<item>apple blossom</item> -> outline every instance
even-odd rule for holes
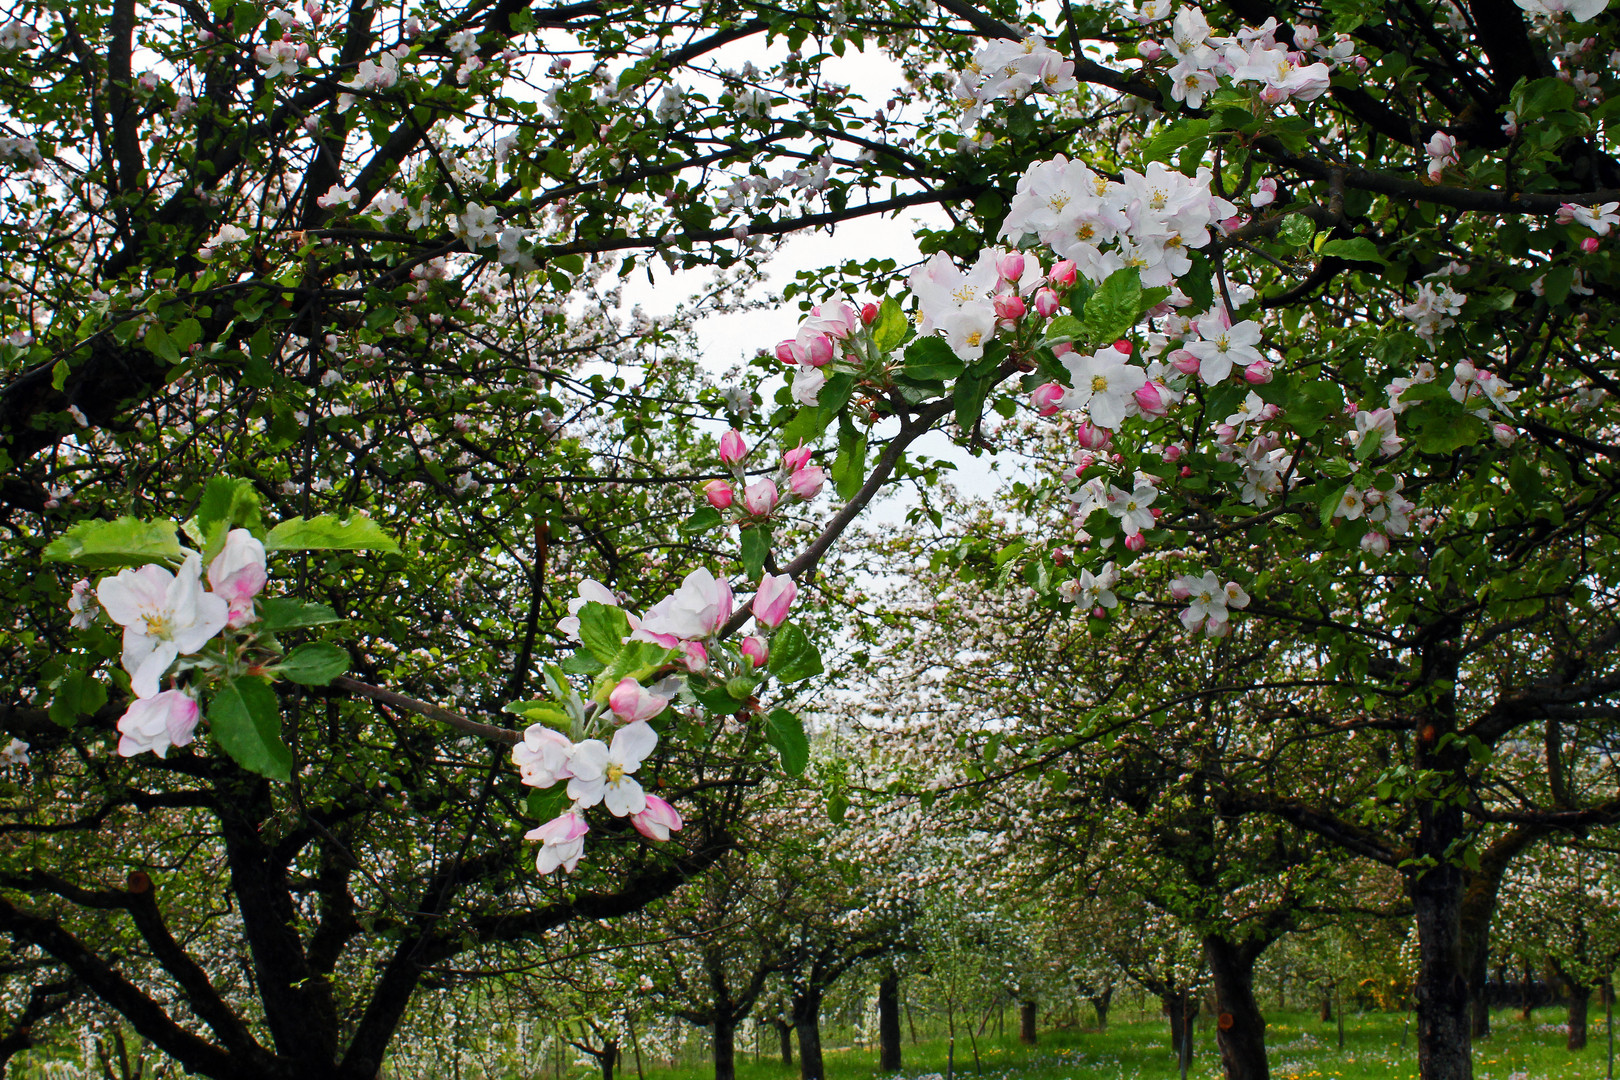
[[[790,473],[805,467],[810,461],[813,454],[811,448],[802,445],[783,454],[782,461],[782,468]]]
[[[91,597],[92,587],[88,579],[80,579],[72,585],[67,605],[71,615],[70,624],[74,629],[89,629],[95,622],[96,606]]]
[[[613,814],[620,817],[639,812],[645,808],[645,796],[639,784],[632,775],[656,746],[659,737],[645,721],[636,721],[619,728],[614,734],[610,745],[596,739],[588,739],[574,745],[568,764],[573,774],[566,792],[581,810],[601,803]]]
[[[826,471],[819,466],[810,465],[799,469],[790,474],[787,480],[787,488],[790,494],[801,500],[808,501],[814,498],[821,492],[826,480]]]
[[[762,578],[751,605],[752,613],[758,622],[773,629],[779,626],[786,619],[789,609],[797,595],[797,585],[790,576],[765,574]]]
[[[706,499],[710,505],[716,509],[723,510],[728,508],[732,505],[735,495],[733,487],[728,481],[716,478],[709,481],[702,485],[702,490]]]
[[[237,528],[229,531],[222,550],[209,565],[207,574],[212,592],[225,599],[229,606],[229,626],[235,628],[254,620],[253,599],[264,587],[267,581],[266,553],[263,544],[246,529]]]
[[[117,750],[121,756],[130,757],[150,750],[162,759],[171,747],[181,747],[191,743],[200,712],[198,702],[188,690],[171,690],[139,698],[132,702],[116,726],[121,735]]]
[[[687,574],[680,586],[670,595],[646,611],[634,636],[644,640],[651,635],[667,636],[671,648],[676,640],[697,640],[711,637],[723,626],[732,613],[734,603],[731,585],[723,578],[717,578],[706,568],[701,567]]]
[[[1381,556],[1387,553],[1390,548],[1389,538],[1381,532],[1375,531],[1370,531],[1363,536],[1360,542],[1360,547],[1363,551],[1376,556]]]
[[[779,503],[780,497],[776,483],[768,477],[762,477],[751,482],[744,488],[743,499],[744,506],[751,515],[762,517],[769,515]]]
[[[671,832],[680,830],[683,826],[683,822],[676,810],[666,801],[656,796],[645,795],[645,809],[631,816],[631,824],[640,833],[650,839],[660,842],[667,842]]]
[[[609,708],[620,721],[628,723],[648,720],[657,716],[667,708],[670,698],[659,695],[645,688],[633,677],[625,677],[615,687],[608,699]]]
[[[1061,410],[1061,402],[1066,391],[1062,384],[1055,382],[1049,382],[1036,387],[1031,393],[1031,406],[1042,416],[1049,416],[1054,415]]]
[[[806,365],[799,368],[794,377],[792,385],[792,396],[797,403],[807,406],[815,406],[818,402],[819,393],[826,381],[826,376],[819,368]]]
[[[539,840],[543,845],[538,854],[536,864],[539,874],[548,875],[560,867],[570,873],[575,869],[583,851],[583,837],[589,830],[589,826],[577,811],[571,810],[524,834],[525,840]]]
[[[1128,364],[1121,354],[1110,348],[1093,355],[1078,355],[1064,358],[1063,362],[1070,374],[1073,388],[1063,399],[1063,408],[1071,410],[1084,409],[1093,423],[1108,429],[1118,428],[1134,401],[1133,396],[1146,382],[1146,372]]]
[[[557,629],[571,640],[578,642],[580,625],[578,613],[588,602],[596,602],[612,607],[619,607],[619,600],[607,587],[592,579],[586,578],[581,580],[577,588],[577,596],[568,603],[568,616],[557,622]]]
[[[30,763],[29,752],[30,744],[23,740],[13,737],[0,752],[0,764],[12,767],[27,767]]]
[[[721,438],[719,448],[719,456],[721,461],[728,465],[735,465],[741,462],[748,454],[748,447],[741,434],[735,429],[728,429]]]
[[[131,677],[131,688],[138,698],[157,695],[159,679],[179,655],[194,653],[228,625],[229,605],[224,598],[202,591],[200,583],[200,557],[194,553],[187,557],[176,574],[154,563],[102,579],[97,588],[98,599],[114,621],[124,627],[122,664]]]
[[[568,763],[573,746],[572,742],[559,732],[542,724],[533,724],[525,729],[522,742],[514,746],[511,755],[513,762],[518,766],[522,782],[526,785],[544,789],[572,776]]]
[[[764,638],[757,635],[749,635],[743,639],[739,647],[743,655],[749,658],[754,668],[763,667],[768,658],[768,645]]]

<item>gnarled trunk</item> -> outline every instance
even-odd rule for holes
[[[1253,966],[1261,950],[1253,942],[1234,943],[1216,935],[1209,935],[1204,938],[1205,954],[1213,981],[1217,1008],[1217,1043],[1226,1080],[1269,1080],[1269,1070],[1264,1041],[1265,1023],[1254,994]]]
[[[1568,1027],[1567,1050],[1576,1051],[1586,1048],[1588,1040],[1588,1021],[1591,990],[1590,986],[1578,986],[1571,981],[1566,992],[1568,1011]]]
[[[1089,1000],[1093,1004],[1096,1014],[1099,1032],[1106,1032],[1108,1015],[1114,990],[1113,985],[1109,984],[1096,993],[1090,995]]]
[[[735,1021],[717,1017],[711,1026],[713,1046],[714,1072],[715,1080],[735,1080]]]
[[[891,969],[887,972],[879,983],[878,998],[879,1069],[885,1071],[899,1071],[902,1067],[902,1041],[899,1000],[899,975]]]
[[[1020,1030],[1019,1037],[1021,1042],[1027,1045],[1034,1045],[1038,1042],[1037,1027],[1037,1003],[1032,1000],[1020,1001],[1019,1009],[1020,1023]]]
[[[819,1013],[822,1002],[820,991],[810,991],[794,997],[792,1006],[793,1022],[799,1045],[801,1080],[821,1080],[825,1076],[819,1029]]]

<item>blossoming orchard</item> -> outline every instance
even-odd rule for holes
[[[893,0],[785,5],[495,0],[0,0],[0,1059],[11,1075],[369,1080],[381,1077],[933,1077],[1216,1076],[1612,1077],[1614,976],[1620,957],[1620,145],[1620,21],[1606,0]]]

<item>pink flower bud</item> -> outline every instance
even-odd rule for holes
[[[1237,430],[1233,425],[1222,423],[1215,426],[1215,433],[1218,442],[1229,444],[1233,442],[1237,435]]]
[[[835,349],[833,339],[829,336],[822,334],[811,338],[805,350],[806,363],[819,368],[833,361]]]
[[[708,670],[708,657],[706,649],[700,641],[683,641],[682,646],[684,653],[683,662],[689,672],[702,672]]]
[[[1076,456],[1075,475],[1077,478],[1081,475],[1094,464],[1096,460],[1096,456],[1089,452],[1082,452]]]
[[[1036,292],[1033,299],[1034,307],[1037,314],[1043,318],[1050,318],[1061,309],[1061,300],[1054,291],[1049,288],[1043,287]]]
[[[1187,599],[1191,594],[1190,578],[1179,577],[1172,580],[1169,589],[1172,599],[1179,601]]]
[[[1031,406],[1042,416],[1050,416],[1060,411],[1060,403],[1066,391],[1061,384],[1054,382],[1048,382],[1037,387],[1031,394]]]
[[[879,305],[869,302],[862,306],[861,311],[861,318],[863,325],[870,325],[875,322],[880,310]]]
[[[1072,353],[1074,350],[1072,343],[1064,342],[1052,346],[1052,352],[1055,357],[1061,357]]]
[[[1370,531],[1364,535],[1360,542],[1360,546],[1363,551],[1376,556],[1381,556],[1387,553],[1390,547],[1390,540],[1385,534],[1375,531]]]
[[[1187,465],[1183,465],[1180,471],[1180,477],[1185,478],[1192,476],[1192,469]]]
[[[785,471],[794,472],[804,467],[810,460],[812,453],[810,448],[802,445],[783,454],[782,466]]]
[[[749,635],[743,639],[740,648],[741,653],[750,659],[755,668],[764,666],[768,658],[768,644],[762,637],[755,635]]]
[[[1589,254],[1597,251],[1599,247],[1599,239],[1595,236],[1582,239],[1580,246],[1582,251]]]
[[[775,349],[775,354],[780,361],[786,364],[795,366],[808,360],[803,349],[793,339],[787,339],[778,343]]]
[[[1161,384],[1148,382],[1134,392],[1133,397],[1139,409],[1144,416],[1155,418],[1164,416],[1169,410]]]
[[[748,454],[748,447],[740,433],[735,429],[728,429],[720,440],[719,455],[722,462],[728,465],[735,465],[742,461]]]
[[[751,605],[752,614],[758,623],[773,629],[779,627],[786,618],[790,607],[796,597],[797,587],[791,576],[766,574],[762,578]]]
[[[779,503],[780,498],[777,486],[769,477],[758,479],[747,485],[743,494],[743,503],[749,513],[756,516],[765,516],[771,513]]]
[[[1106,614],[1105,609],[1101,606],[1097,606],[1092,609],[1091,616],[1092,618],[1100,620],[1106,618]]]
[[[1121,353],[1126,356],[1130,356],[1134,350],[1132,343],[1124,339],[1120,339],[1114,343],[1112,347],[1116,351]]]
[[[808,465],[793,472],[787,480],[788,491],[793,496],[805,502],[814,498],[821,492],[826,480],[825,470],[818,466]]]
[[[1025,270],[1025,256],[1017,251],[1000,256],[996,261],[997,270],[1001,280],[1008,283],[1016,283],[1022,276]]]
[[[1164,449],[1161,455],[1161,459],[1167,463],[1174,463],[1180,460],[1183,456],[1185,452],[1183,447],[1179,444],[1172,444]]]
[[[734,490],[729,482],[722,479],[713,479],[703,485],[702,490],[709,504],[717,510],[723,510],[731,506],[734,500]]]
[[[1492,429],[1493,438],[1504,448],[1511,446],[1516,440],[1518,436],[1516,429],[1505,423],[1495,423]]]
[[[1078,271],[1075,262],[1071,260],[1061,260],[1053,265],[1047,276],[1050,283],[1061,288],[1068,288],[1074,286],[1078,279]]]
[[[1270,361],[1262,359],[1251,364],[1243,369],[1245,380],[1251,384],[1265,384],[1273,380],[1273,365]]]
[[[610,694],[608,703],[611,711],[625,724],[654,718],[667,707],[670,699],[653,693],[639,684],[636,679],[627,676],[618,683]]]
[[[1159,59],[1163,54],[1164,50],[1159,43],[1151,39],[1144,39],[1137,47],[1138,56],[1145,61],[1151,63]]]
[[[1018,296],[1011,294],[1000,294],[995,297],[993,303],[998,319],[1011,323],[1023,317],[1027,310],[1024,301]]]
[[[1077,440],[1081,446],[1089,450],[1104,450],[1111,444],[1111,432],[1107,429],[1101,428],[1094,425],[1088,420],[1078,425],[1076,431]]]
[[[1145,549],[1147,542],[1146,536],[1143,533],[1139,532],[1134,534],[1127,536],[1125,540],[1125,545],[1127,549],[1134,553],[1138,553]]]
[[[1169,358],[1174,368],[1179,372],[1189,375],[1196,375],[1200,369],[1200,361],[1195,355],[1185,349],[1179,349],[1170,354]]]
[[[646,805],[644,810],[631,815],[631,824],[641,835],[658,842],[666,842],[671,832],[681,830],[683,822],[678,813],[667,801],[649,794],[645,796]]]

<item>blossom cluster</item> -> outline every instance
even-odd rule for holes
[[[101,579],[94,592],[110,619],[124,628],[121,661],[136,699],[117,724],[121,735],[118,752],[127,757],[149,750],[163,758],[169,748],[189,745],[201,712],[191,688],[160,689],[162,679],[180,662],[181,670],[194,665],[207,643],[226,628],[240,628],[257,619],[253,601],[267,583],[265,546],[243,528],[229,531],[221,552],[208,564],[208,590],[202,589],[201,555],[190,552],[175,573],[159,564],[150,564]],[[88,602],[89,581],[76,582],[68,602],[74,627],[88,627],[95,616]]]
[[[776,358],[796,368],[791,384],[792,395],[801,405],[814,406],[819,399],[819,394],[827,379],[826,369],[838,359],[858,364],[860,357],[851,351],[858,331],[874,321],[878,312],[877,305],[868,303],[859,309],[841,297],[836,297],[811,308],[810,313],[801,322],[794,337],[779,342],[775,349]]]
[[[750,450],[740,432],[729,428],[720,441],[720,459],[734,474],[734,481],[716,478],[706,482],[702,489],[705,499],[715,509],[723,511],[736,507],[744,518],[765,519],[778,507],[785,491],[787,497],[802,501],[813,500],[825,486],[826,474],[822,467],[811,463],[811,449],[802,445],[782,455],[780,467],[774,476],[760,476],[749,482],[743,469]]]
[[[990,42],[976,51],[966,69],[959,74],[955,95],[964,107],[963,128],[971,128],[977,124],[984,105],[997,100],[1019,101],[1032,92],[1060,93],[1075,88],[1074,63],[1035,36],[1021,41],[998,39]]]
[[[1314,27],[1304,23],[1292,27],[1293,49],[1277,42],[1279,23],[1272,17],[1259,27],[1245,27],[1235,36],[1214,36],[1201,10],[1188,5],[1175,14],[1169,36],[1159,41],[1149,39],[1138,45],[1138,55],[1151,63],[1167,56],[1175,62],[1169,69],[1172,98],[1198,109],[1224,78],[1235,84],[1256,85],[1260,101],[1273,106],[1289,100],[1312,101],[1328,90],[1333,66],[1357,60],[1352,40],[1341,34],[1329,45]],[[1169,16],[1170,4],[1162,4],[1149,13],[1161,19]],[[1318,59],[1313,63],[1306,62],[1311,55]]]

